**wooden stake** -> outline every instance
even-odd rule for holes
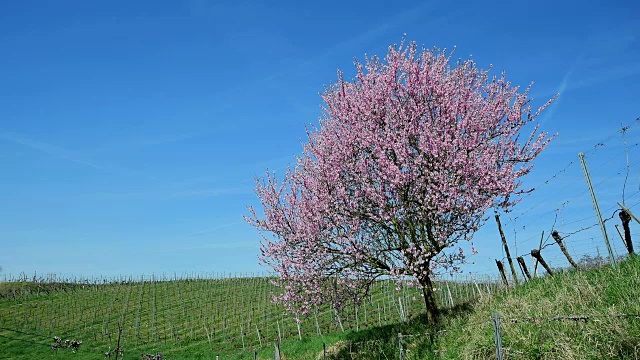
[[[544,231],[542,231],[538,249],[538,251],[541,251],[544,238]],[[538,261],[535,257],[534,260],[534,272],[533,277],[537,277],[537,269]]]
[[[549,266],[544,260],[541,255],[540,250],[536,249],[533,249],[531,252],[531,256],[535,258],[545,269],[548,273],[549,275],[553,275],[553,271],[552,270]]]
[[[322,336],[322,335],[318,319],[318,312],[317,305],[314,314],[316,327],[318,335],[318,336]]]
[[[619,202],[616,203],[621,207],[621,209],[628,213],[631,217],[633,219],[640,224],[640,219],[633,214],[629,209]]]
[[[631,215],[624,209],[619,212],[619,217],[621,220],[624,231],[624,235],[623,240],[627,249],[629,254],[634,254],[633,244],[631,238],[631,234],[629,224],[631,219]],[[617,225],[616,227],[620,233],[621,233]]]
[[[496,264],[501,275],[501,277],[504,283],[506,288],[509,288],[509,284],[505,273],[504,266],[502,262],[498,260],[494,260],[496,261]]]
[[[260,347],[262,347],[263,346],[262,341],[262,339],[260,331],[256,323],[256,331],[259,339]],[[244,348],[244,341],[243,343],[243,350]]]
[[[242,324],[240,324],[240,328],[241,338],[243,350],[245,350],[244,332],[244,330]]]
[[[502,228],[499,216],[499,214],[495,214],[495,218],[504,248],[506,255],[508,261],[510,266],[514,282],[516,286],[520,284],[519,283],[517,276],[516,270],[511,257],[510,254],[508,246],[507,241]]]
[[[452,296],[452,294],[450,290],[448,282],[445,282],[447,289],[448,294],[450,302],[450,305],[453,309],[454,305],[454,302]]]
[[[481,300],[482,298],[483,300],[483,294],[477,283],[472,275],[470,273],[470,276],[474,285],[478,292]]]
[[[557,231],[553,231],[551,235],[553,235],[552,236],[559,246],[562,252],[568,260],[571,265],[577,270],[579,267],[577,263],[572,258],[564,245],[562,241],[563,240],[562,238]]]
[[[525,262],[522,256],[519,256],[517,259],[518,262],[524,275],[525,275],[528,280],[531,280],[531,276],[528,270]]]
[[[282,337],[281,333],[280,324],[278,320],[276,321],[277,323],[278,337],[280,342],[282,342]]]
[[[211,343],[211,339],[209,331],[206,325],[206,322],[204,325],[204,329],[205,329],[208,341],[211,351],[213,351],[213,349]]]

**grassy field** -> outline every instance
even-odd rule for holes
[[[103,283],[36,282],[26,281],[0,283],[0,350],[0,358],[24,359],[70,357],[81,359],[102,359],[107,351],[113,353],[116,348],[124,349],[126,358],[139,358],[142,353],[154,354],[160,352],[168,359],[189,358],[215,359],[216,354],[223,359],[252,359],[254,350],[259,350],[260,358],[272,358],[274,343],[277,339],[292,358],[298,358],[307,349],[322,350],[323,343],[330,344],[343,338],[345,334],[401,322],[419,314],[424,305],[417,289],[405,288],[397,292],[394,282],[376,281],[370,298],[357,308],[344,309],[338,320],[331,308],[320,308],[317,313],[301,322],[299,331],[295,321],[271,301],[271,294],[274,289],[268,278],[254,277],[213,279],[132,279]],[[443,283],[438,293],[442,306],[465,302],[477,296],[478,287],[469,283]],[[51,350],[53,336],[83,342],[76,354],[69,349]],[[482,287],[483,291],[496,292],[501,288],[495,284],[484,283]]]
[[[394,349],[398,354],[397,335],[398,331],[415,335],[406,337],[404,346],[408,351],[404,359],[497,359],[492,314],[499,314],[503,359],[547,359],[551,360],[588,359],[640,359],[640,258],[635,257],[622,262],[616,270],[608,266],[587,271],[570,271],[535,279],[513,290],[489,297],[485,296],[482,300],[446,311],[441,325],[432,341],[427,335],[430,331],[416,318],[412,324],[396,325],[386,338],[389,350]],[[373,352],[362,355],[359,359],[374,359],[383,358]]]
[[[553,276],[537,279],[512,291],[477,304],[464,315],[449,318],[443,326],[446,330],[432,348],[439,351],[442,359],[490,359],[496,357],[491,314],[497,311],[501,318],[501,335],[505,359],[640,359],[640,258],[634,257],[623,262],[615,269],[608,267],[586,271],[560,273]]]
[[[495,285],[438,283],[439,300],[443,309],[442,323],[437,329],[426,327],[422,317],[422,301],[413,289],[395,290],[394,284],[383,280],[375,284],[372,296],[361,307],[345,312],[341,317],[344,333],[331,309],[325,308],[301,323],[301,341],[295,322],[269,300],[272,287],[266,278],[247,278],[135,281],[97,285],[52,284],[6,283],[0,285],[0,359],[58,358],[63,359],[105,359],[104,353],[110,351],[114,359],[119,336],[125,359],[140,359],[143,353],[154,354],[160,351],[166,359],[253,359],[257,349],[259,359],[273,359],[275,340],[281,341],[282,359],[321,359],[324,343],[330,359],[399,359],[401,341],[405,359],[496,359],[492,313],[499,314],[504,359],[640,359],[640,260],[632,257],[615,269],[609,267],[577,272],[562,272],[550,277],[538,278],[508,292]],[[52,336],[82,340],[77,354],[66,348],[51,351]]]

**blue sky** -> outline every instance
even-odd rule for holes
[[[559,213],[556,228],[568,233],[591,224],[595,219],[576,154],[607,138],[606,145],[586,155],[603,208],[609,208],[621,199],[625,172],[624,143],[617,132],[623,123],[632,125],[625,137],[629,145],[630,171],[627,182],[628,205],[640,204],[639,140],[640,56],[640,5],[635,1],[569,2],[560,1],[510,2],[399,2],[395,1],[255,2],[193,0],[189,1],[36,1],[4,2],[0,7],[0,262],[6,273],[112,276],[120,274],[252,273],[265,271],[257,263],[260,235],[242,220],[247,205],[257,205],[253,180],[268,168],[281,173],[300,151],[306,125],[316,123],[320,111],[322,86],[336,80],[337,68],[353,75],[353,58],[364,60],[364,54],[384,55],[388,45],[406,37],[428,47],[455,49],[455,57],[466,58],[472,55],[481,67],[494,66],[494,75],[505,69],[508,79],[524,88],[533,80],[534,107],[560,91],[560,99],[541,117],[543,130],[560,134],[541,157],[525,185],[540,187],[502,221],[518,254],[537,246],[541,231],[550,229]],[[494,221],[489,221],[474,241],[480,252],[464,272],[494,273],[493,259],[503,257]],[[579,254],[604,249],[597,227],[572,236],[571,248]],[[622,247],[612,227],[608,235]],[[556,173],[548,185],[543,182]]]

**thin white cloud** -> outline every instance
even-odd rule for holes
[[[619,64],[618,66],[606,69],[600,69],[589,72],[581,70],[580,69],[581,77],[572,81],[569,81],[572,73],[576,67],[575,65],[565,74],[558,88],[554,92],[546,91],[536,96],[544,99],[554,95],[559,92],[560,94],[560,99],[562,99],[563,95],[568,92],[608,82],[627,78],[640,75],[640,63]]]
[[[110,154],[114,152],[127,152],[133,150],[138,150],[149,147],[164,145],[168,145],[185,141],[198,137],[207,135],[208,133],[202,131],[198,132],[175,134],[154,135],[150,136],[148,135],[136,137],[117,139],[109,143],[97,146],[86,150],[93,154],[101,154],[106,153]]]
[[[284,77],[284,76],[296,71],[301,70],[307,71],[310,66],[314,64],[326,62],[327,58],[343,52],[343,50],[357,48],[383,35],[392,28],[397,27],[403,24],[406,24],[421,18],[425,18],[425,13],[435,7],[433,2],[425,2],[410,9],[402,11],[390,17],[388,21],[382,22],[376,27],[328,48],[322,53],[302,61],[297,66],[289,67],[287,71],[274,74],[264,79],[269,82],[275,79]],[[433,27],[437,27],[440,24],[446,24],[448,17],[440,16],[440,17],[428,20]],[[399,41],[401,34],[398,34],[393,40]]]
[[[22,135],[12,132],[0,132],[0,139],[17,144],[30,149],[44,153],[52,157],[62,159],[79,164],[101,170],[109,170],[110,168],[93,162],[86,159],[81,155],[67,149],[42,142],[30,139]]]
[[[199,235],[214,232],[220,229],[221,229],[238,225],[246,223],[243,221],[236,221],[238,222],[234,222],[220,225],[209,228],[198,230],[184,235],[184,236],[188,236]]]
[[[236,241],[232,242],[225,242],[223,243],[215,242],[204,244],[199,244],[191,246],[186,246],[167,249],[169,251],[181,251],[204,250],[221,250],[244,249],[253,249],[257,247],[258,242],[239,242]]]
[[[219,240],[213,240],[212,238],[211,242],[203,243],[199,243],[171,248],[165,250],[172,251],[210,250],[237,249],[252,249],[256,247],[258,243],[256,242],[241,242],[235,241],[231,242],[227,241],[223,242]],[[245,223],[244,221],[233,222],[219,225],[191,232],[177,237],[181,243],[184,243],[186,238],[200,235],[213,233],[222,229],[236,226]]]
[[[555,103],[549,107],[543,114],[542,119],[538,122],[541,126],[550,119],[552,118],[560,104],[560,100],[562,95],[568,87],[570,79],[576,65],[573,65],[567,72],[563,77],[557,89],[556,94],[560,94],[560,97],[553,102]]]
[[[615,80],[624,79],[634,76],[640,75],[640,63],[635,62],[631,63],[625,64],[599,72],[598,75],[582,78],[584,79],[576,81],[571,84],[572,85],[567,87],[568,90],[572,90],[592,86],[598,84]]]
[[[247,188],[213,188],[211,189],[189,190],[174,192],[170,197],[217,197],[219,196],[230,195],[248,193]]]

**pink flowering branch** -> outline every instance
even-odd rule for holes
[[[432,277],[443,271],[456,271],[465,259],[464,251],[446,251],[462,240],[471,240],[489,208],[499,207],[507,210],[519,201],[521,178],[532,170],[532,162],[552,138],[535,126],[524,142],[519,139],[524,130],[554,100],[552,99],[532,114],[528,87],[522,93],[502,76],[489,78],[489,70],[479,70],[472,60],[460,61],[452,68],[448,54],[437,50],[419,50],[414,43],[391,46],[384,61],[374,56],[364,64],[356,63],[357,73],[354,81],[345,81],[341,72],[337,83],[326,88],[322,97],[325,103],[319,127],[308,131],[308,141],[294,169],[287,172],[281,183],[268,173],[263,181],[258,180],[256,192],[264,209],[262,217],[251,207],[247,221],[264,234],[260,261],[280,275],[277,283],[285,290],[277,298],[296,316],[307,315],[319,305],[329,302],[338,310],[346,301],[358,301],[366,294],[372,281],[383,275],[401,280],[409,278],[422,288],[429,321],[436,322],[438,314],[433,291]]]

